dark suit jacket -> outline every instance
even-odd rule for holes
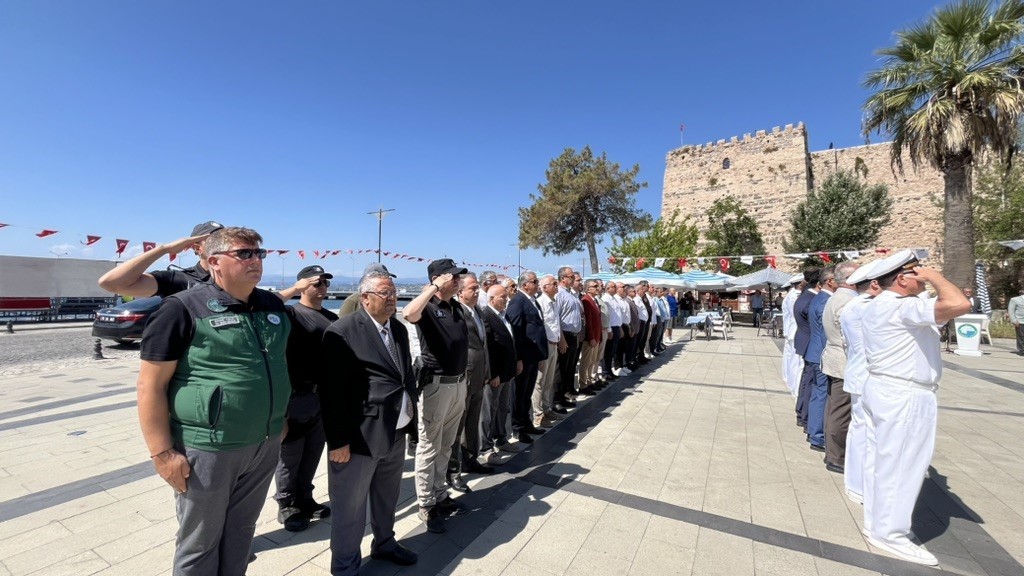
[[[322,361],[326,367],[326,377],[319,390],[325,432],[329,449],[337,449],[348,445],[353,453],[369,456],[380,456],[386,454],[393,444],[399,432],[396,428],[402,405],[402,391],[407,392],[415,412],[416,384],[413,374],[407,329],[399,320],[392,318],[388,327],[399,351],[402,369],[396,367],[373,321],[363,308],[355,313],[333,322],[325,332],[321,346]],[[409,426],[416,426],[414,418]]]
[[[460,302],[466,311],[465,316],[467,328],[469,354],[468,359],[467,372],[471,381],[475,375],[480,374],[482,379],[488,379],[489,370],[489,361],[486,344],[486,325],[483,321],[481,309],[475,306],[472,311],[464,304]],[[481,337],[478,331],[474,315],[484,323],[485,333]],[[470,382],[478,385],[482,382]]]
[[[519,358],[526,364],[536,364],[548,357],[548,349],[546,333],[541,312],[532,299],[521,292],[517,292],[508,304],[505,315],[512,326]]]
[[[501,382],[511,381],[516,375],[517,356],[515,342],[502,320],[491,308],[487,307],[482,313],[486,328],[488,352],[490,364],[490,373],[488,379],[498,377]]]
[[[810,329],[808,317],[808,309],[811,302],[816,294],[809,289],[805,289],[801,293],[794,304],[794,316],[797,326],[797,332],[794,341],[794,346],[796,351],[801,357],[805,356],[810,337]]]
[[[810,332],[810,336],[805,356],[805,361],[820,364],[822,356],[827,340],[823,326],[823,314],[825,306],[831,296],[827,291],[822,290],[812,299],[807,309]]]

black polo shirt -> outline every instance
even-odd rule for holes
[[[157,283],[157,290],[155,295],[166,297],[188,289],[196,285],[210,282],[210,273],[198,263],[192,267],[185,269],[171,269],[155,271],[151,273]]]
[[[426,305],[418,321],[415,323],[420,343],[422,360],[425,368],[436,374],[448,376],[460,376],[465,374],[468,362],[468,338],[467,325],[461,305],[453,300],[443,301],[433,297]]]
[[[287,350],[288,371],[294,392],[298,394],[310,393],[322,380],[323,374],[320,347],[324,332],[338,317],[335,313],[325,308],[318,310],[307,307],[300,302],[285,308],[292,323],[292,330],[289,335]]]

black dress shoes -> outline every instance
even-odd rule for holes
[[[846,471],[843,465],[830,463],[826,462],[826,469],[831,472],[842,474]]]
[[[396,543],[394,548],[385,552],[374,552],[370,554],[372,559],[388,561],[401,566],[409,566],[415,564],[419,558],[416,553],[401,545]]]
[[[540,435],[545,434],[546,430],[532,425],[523,429],[528,433],[534,435]]]
[[[564,407],[557,404],[550,410],[554,413],[561,414],[567,414],[568,410]]]
[[[454,490],[461,493],[466,493],[471,492],[471,488],[466,483],[464,479],[458,474],[449,474],[447,477],[448,485]]]
[[[433,509],[438,511],[442,516],[447,517],[466,514],[468,512],[468,508],[461,503],[450,497],[448,497],[436,503]]]
[[[819,452],[825,452],[825,446],[821,445],[810,444],[810,449]]]
[[[534,440],[529,434],[524,431],[522,431],[517,434],[517,438],[518,442],[526,444],[532,444]]]
[[[464,465],[464,470],[471,473],[475,473],[485,475],[489,475],[495,473],[495,468],[481,464],[475,459],[471,459],[468,463]]]

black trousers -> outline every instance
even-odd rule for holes
[[[604,356],[602,360],[603,364],[603,372],[606,376],[612,373],[613,363],[616,357],[617,348],[621,335],[620,326],[611,326],[611,335],[606,342],[605,347]]]
[[[813,365],[805,361],[800,383],[796,407],[797,420],[806,424],[808,417],[811,392],[814,386],[815,378]]]
[[[575,385],[574,381],[578,357],[579,348],[577,338],[577,334],[572,332],[562,331],[562,336],[567,344],[567,348],[564,353],[560,353],[557,360],[558,370],[558,382],[556,388],[556,401],[562,399],[566,393],[575,393]]]
[[[313,480],[326,443],[326,439],[321,416],[319,414],[305,421],[288,419],[288,434],[281,443],[279,459],[275,475],[277,490],[275,498],[282,507],[295,505],[313,500],[312,492],[314,488]]]

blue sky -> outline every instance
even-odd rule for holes
[[[395,208],[384,220],[383,250],[428,258],[449,257],[473,263],[517,263],[518,207],[528,204],[548,165],[564,148],[589,146],[625,166],[641,165],[639,208],[659,216],[665,153],[680,145],[679,124],[686,124],[685,143],[701,143],[801,121],[807,125],[811,150],[859,145],[863,76],[879,64],[873,50],[892,44],[893,32],[925,18],[938,5],[932,2],[866,0],[858,2],[718,2],[569,0],[556,2],[407,1],[209,2],[75,2],[35,0],[0,4],[0,224],[0,254],[114,259],[114,238],[129,238],[136,254],[142,241],[166,242],[186,235],[197,222],[209,219],[258,229],[268,248],[292,249],[287,257],[271,256],[266,271],[292,273],[306,263],[294,251],[377,247],[376,208]],[[543,257],[539,251],[524,250],[523,266],[549,271],[563,262],[580,266],[585,254]],[[344,254],[316,262],[346,276],[377,257]],[[399,276],[423,277],[426,263],[385,259]],[[104,237],[96,246],[82,249],[86,233]],[[33,234],[46,227],[62,233],[41,239]]]

